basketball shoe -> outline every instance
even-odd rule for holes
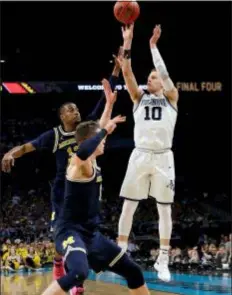
[[[154,267],[158,273],[158,278],[163,281],[168,282],[170,282],[171,278],[171,275],[168,267],[169,259],[168,253],[166,254],[165,254],[161,252],[158,257],[156,263],[155,262]]]

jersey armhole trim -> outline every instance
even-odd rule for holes
[[[142,100],[142,99],[145,94],[145,92],[143,92],[141,96],[140,101],[136,104],[134,103],[133,112],[134,114],[140,105]]]
[[[178,113],[177,107],[176,109],[171,103],[169,99],[165,96],[165,98],[170,106],[172,106],[170,107],[174,109],[172,110],[174,110]]]
[[[53,149],[53,153],[55,153],[57,149],[59,140],[59,136],[57,128],[53,128],[55,135],[54,145]]]
[[[97,170],[94,166],[93,168],[93,174],[90,178],[82,179],[72,179],[67,176],[69,175],[66,175],[66,179],[71,182],[76,183],[87,183],[93,181],[96,176]]]

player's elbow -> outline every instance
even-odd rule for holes
[[[21,152],[24,154],[29,153],[36,150],[36,149],[33,145],[33,144],[29,142],[30,143],[23,144],[25,145],[20,146]]]
[[[79,149],[76,153],[76,156],[82,161],[86,161],[88,159],[89,155],[85,150],[80,149],[80,151]]]
[[[179,93],[176,87],[174,87],[174,88],[168,91],[165,91],[165,94],[169,100],[171,100],[177,102],[179,98]]]

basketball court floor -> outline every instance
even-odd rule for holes
[[[228,275],[224,276],[207,276],[184,274],[173,274],[171,283],[164,283],[158,280],[156,272],[143,272],[148,286],[152,295],[174,295],[178,294],[185,295],[227,295],[231,294],[231,279]],[[50,270],[43,270],[33,273],[23,273],[3,275],[1,277],[1,294],[6,295],[41,295],[45,288],[48,286],[52,279],[52,275]],[[126,282],[120,277],[109,272],[107,272],[97,277],[93,272],[90,272],[89,279],[85,284],[86,290],[85,295],[120,295],[129,294],[126,287]]]

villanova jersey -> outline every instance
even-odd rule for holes
[[[102,177],[101,176],[100,169],[95,164],[93,167],[94,172],[92,177],[88,179],[84,180],[70,180],[66,175],[65,190],[63,207],[59,218],[58,223],[58,227],[68,223],[69,224],[77,229],[88,231],[92,231],[96,229],[98,225],[100,220],[99,215],[100,208],[101,188]]]
[[[171,149],[176,121],[177,117],[177,111],[170,103],[166,97],[162,96],[159,97],[151,94],[144,93],[139,104],[134,106],[134,119],[135,123],[134,130],[134,139],[136,148],[147,149],[157,151],[161,151],[165,149]]]

